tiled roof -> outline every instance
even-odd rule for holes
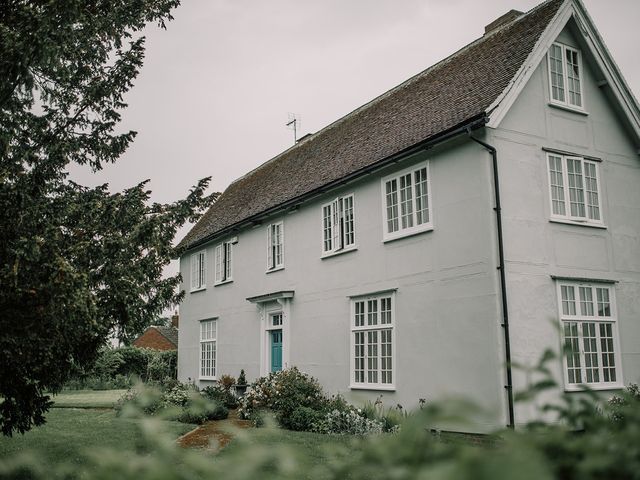
[[[415,76],[301,142],[232,183],[178,245],[187,249],[201,244],[236,225],[280,205],[320,189],[324,186],[374,165],[393,155],[489,112],[487,110],[507,87],[532,51],[537,41],[562,4],[564,0],[549,0],[516,19],[473,42],[449,57]]]
[[[178,329],[172,326],[155,326],[156,329],[166,338],[178,348]]]

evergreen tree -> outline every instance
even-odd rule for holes
[[[201,179],[184,200],[169,204],[151,203],[146,181],[113,195],[106,185],[88,189],[69,180],[67,173],[70,164],[88,165],[95,171],[118,159],[134,139],[136,132],[116,133],[121,111],[126,107],[123,99],[143,64],[145,38],[141,32],[148,23],[156,23],[163,28],[180,0],[0,0],[0,427],[3,433],[23,432],[44,422],[44,415],[51,403],[45,392],[59,392],[73,366],[90,364],[110,332],[117,332],[124,341],[137,335],[169,306],[179,301],[183,292],[178,293],[179,277],[163,278],[163,267],[179,254],[171,245],[177,229],[187,221],[194,221],[215,198],[204,194],[210,179]]]

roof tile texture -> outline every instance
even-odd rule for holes
[[[564,0],[549,0],[518,19],[468,45],[456,53],[353,112],[288,150],[231,184],[181,242],[179,246],[189,248],[208,240],[224,230],[272,208],[318,189],[330,183],[352,174],[487,112],[488,108],[508,86],[533,49],[538,40]]]

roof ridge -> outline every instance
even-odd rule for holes
[[[278,205],[298,197],[383,160],[442,132],[487,112],[496,99],[500,97],[527,58],[559,7],[571,0],[547,0],[492,31],[485,33],[449,55],[330,123],[307,139],[291,146],[230,183],[217,201],[178,244],[188,248],[206,241],[225,229]],[[258,188],[260,200],[254,198]]]
[[[436,68],[444,65],[460,54],[479,43],[485,41],[500,32],[509,27],[548,3],[557,0],[546,0],[527,11],[523,13],[516,18],[487,33],[486,33],[460,48],[456,51],[410,77],[399,84],[389,89],[330,123],[316,132],[304,143],[311,142],[321,134],[332,129],[337,127],[360,111],[365,109],[381,101],[401,89],[409,86],[420,78]],[[302,143],[297,143],[277,154],[273,157],[260,164],[231,182],[228,187],[242,180],[263,167],[275,161],[289,152],[299,147]]]

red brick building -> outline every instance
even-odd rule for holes
[[[178,346],[178,315],[174,315],[171,322],[171,326],[151,326],[146,329],[144,333],[133,342],[133,345],[140,348],[148,348],[158,350],[177,350]]]

